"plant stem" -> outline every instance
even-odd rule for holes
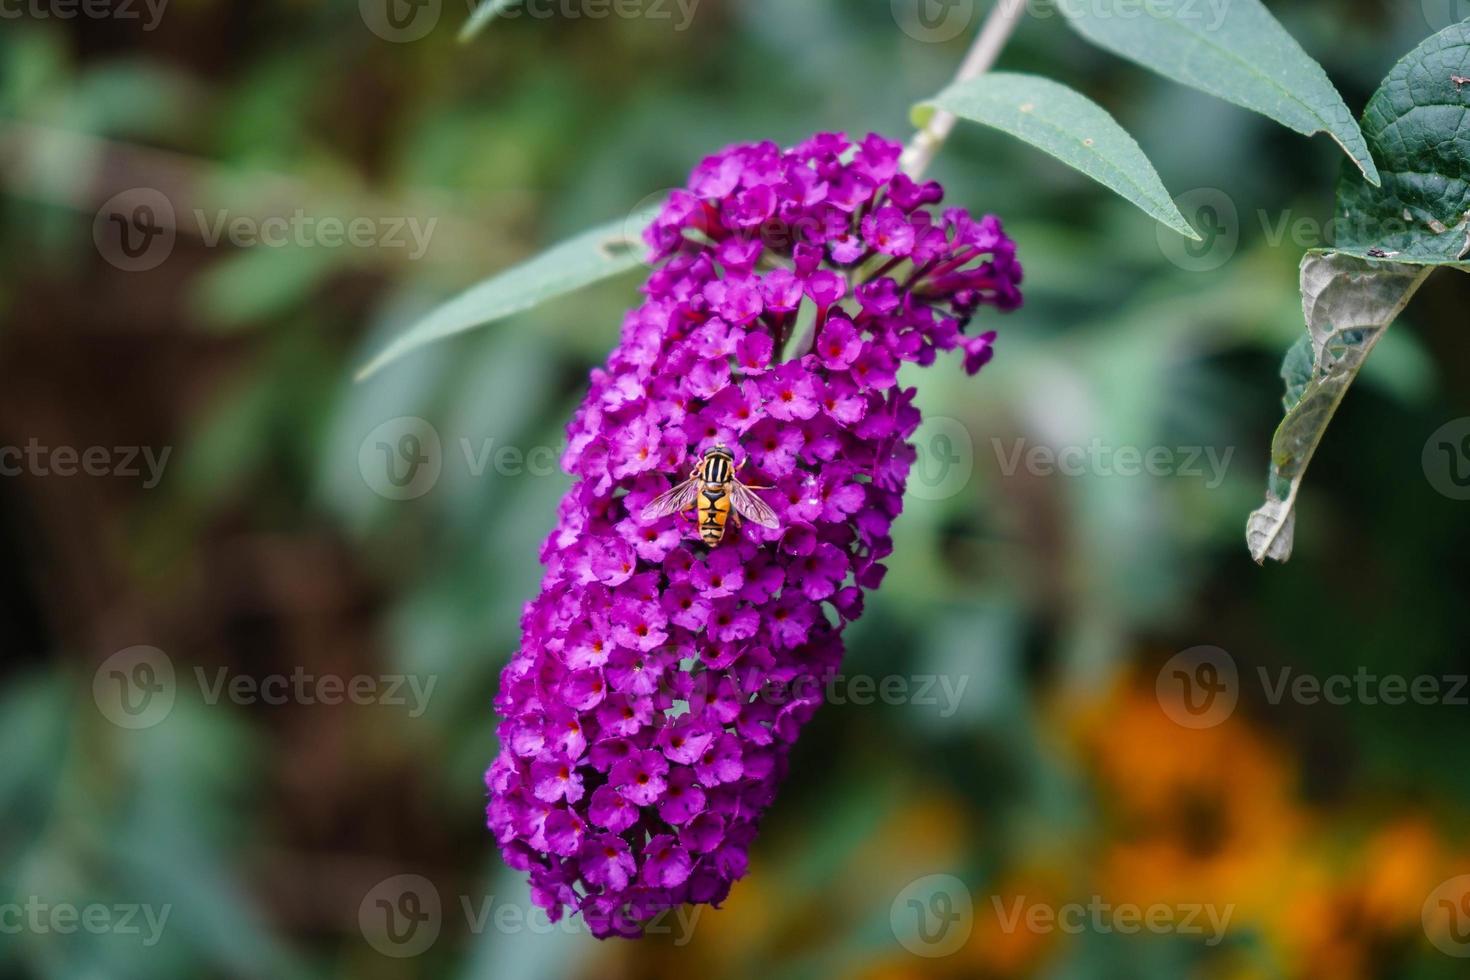
[[[961,65],[953,81],[957,83],[977,77],[990,69],[1025,13],[1026,0],[996,0],[975,41]],[[906,148],[901,160],[901,170],[916,181],[922,175],[942,147],[957,121],[954,114],[937,109],[928,124],[917,132]]]

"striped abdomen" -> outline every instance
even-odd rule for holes
[[[705,544],[709,546],[718,545],[723,537],[730,510],[730,497],[725,483],[711,483],[707,482],[702,485],[699,493],[697,510],[698,514],[700,535]]]

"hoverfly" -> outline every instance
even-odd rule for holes
[[[775,512],[755,495],[754,490],[770,487],[750,487],[738,481],[732,453],[725,446],[715,446],[705,451],[687,480],[657,497],[644,508],[641,518],[646,522],[696,509],[700,535],[706,546],[715,547],[723,538],[727,520],[733,512],[738,527],[742,518],[769,528],[778,528],[779,521]]]

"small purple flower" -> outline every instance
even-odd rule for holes
[[[594,668],[570,673],[565,676],[558,690],[562,703],[580,712],[587,712],[601,704],[606,694],[606,687],[602,673]]]
[[[904,174],[899,174],[894,177],[889,187],[889,198],[898,207],[907,213],[921,206],[939,203],[943,197],[943,189],[937,181],[929,181],[922,184],[917,183]]]
[[[716,599],[740,593],[744,583],[743,564],[737,552],[726,550],[715,551],[706,561],[694,566],[691,571],[693,585],[706,599]]]
[[[928,365],[956,349],[972,374],[992,358],[994,332],[964,333],[982,307],[1016,308],[1021,268],[998,220],[951,209],[935,215],[943,190],[897,173],[901,146],[871,134],[858,143],[827,132],[784,152],[772,143],[735,146],[698,164],[685,191],[674,191],[646,234],[655,260],[640,306],[625,317],[621,337],[572,420],[563,465],[576,480],[541,551],[543,589],[522,613],[522,644],[503,671],[498,696],[500,753],[487,772],[487,822],[509,866],[529,873],[532,897],[554,919],[576,910],[597,936],[637,936],[658,912],[684,902],[720,903],[749,866],[749,847],[788,767],[791,748],[841,662],[845,626],[862,614],[864,591],[880,584],[914,451],[908,441],[921,421],[912,390],[897,387],[900,364]],[[715,443],[730,446],[745,480],[776,513],[780,527],[728,526],[723,544],[707,550],[682,518],[642,521],[641,510]]]
[[[720,243],[716,252],[718,262],[733,273],[749,274],[759,259],[763,246],[759,239],[745,239],[731,237]]]
[[[991,331],[973,338],[966,338],[962,345],[965,352],[964,366],[966,371],[972,375],[978,373],[994,356],[993,344],[997,333]]]
[[[843,298],[847,290],[847,282],[842,274],[827,270],[818,270],[809,277],[806,283],[805,291],[821,311],[829,308]]]
[[[733,734],[721,734],[718,739],[712,742],[695,764],[695,771],[702,785],[711,787],[739,780],[743,774],[741,743]]]
[[[772,418],[783,421],[789,421],[812,418],[818,410],[816,380],[804,366],[797,362],[788,362],[761,379],[761,390],[766,402],[766,410]]]
[[[558,808],[552,810],[546,815],[543,825],[546,848],[550,853],[566,857],[576,854],[582,843],[585,827],[581,819],[569,810]]]
[[[795,310],[800,303],[804,288],[801,281],[789,268],[778,268],[763,276],[761,283],[761,290],[766,309],[773,313],[789,312]]]
[[[713,602],[711,614],[706,623],[707,633],[718,642],[727,644],[753,637],[760,626],[760,615],[753,609],[747,608],[736,600],[726,599]]]
[[[730,376],[730,365],[727,357],[700,361],[688,373],[688,391],[697,397],[707,400],[722,392],[729,386]]]
[[[570,803],[576,803],[583,795],[582,775],[576,770],[574,762],[564,760],[538,761],[532,765],[532,783],[534,795],[540,800],[553,803],[563,799]]]
[[[637,863],[627,843],[622,837],[609,833],[588,841],[582,854],[582,867],[584,876],[589,883],[615,892],[624,890],[637,872]]]
[[[843,371],[853,363],[862,350],[862,342],[857,330],[850,320],[840,317],[832,317],[823,325],[816,343],[816,351],[824,366],[833,372]]]
[[[657,690],[664,671],[662,658],[632,649],[619,649],[609,659],[606,675],[614,689],[625,693],[651,695]]]
[[[717,314],[733,324],[746,324],[761,314],[764,306],[763,297],[757,281],[748,278],[739,280],[718,280],[708,283],[704,289],[704,295]]]
[[[916,234],[905,213],[896,207],[884,207],[862,220],[862,234],[866,243],[880,253],[891,256],[906,256],[913,251],[916,240]]]
[[[722,842],[724,835],[724,818],[707,811],[696,816],[681,829],[679,839],[682,845],[689,851],[695,853],[707,853],[713,850]]]
[[[614,832],[621,832],[636,823],[639,817],[639,808],[630,802],[610,785],[605,785],[594,791],[589,808],[589,817],[593,823]]]
[[[686,765],[691,765],[697,761],[714,741],[717,730],[706,730],[695,724],[682,723],[676,722],[660,730],[656,743],[670,762]]]
[[[680,766],[673,771],[659,806],[659,814],[670,826],[681,827],[705,809],[706,799],[704,791],[698,784],[695,772],[691,768]]]
[[[819,400],[821,410],[836,423],[845,426],[853,425],[862,420],[867,411],[867,401],[851,382],[842,378],[835,378],[827,383]]]
[[[648,886],[660,888],[673,888],[684,883],[692,872],[692,863],[688,853],[672,835],[658,835],[649,840],[644,851],[643,880]]]
[[[768,333],[746,334],[737,344],[736,359],[737,366],[747,377],[762,374],[770,365],[774,344],[772,337]]]
[[[667,787],[665,776],[669,770],[669,763],[660,753],[653,751],[642,751],[632,758],[626,759],[613,766],[609,778],[610,783],[629,801],[640,806],[653,804],[662,797]]]
[[[760,185],[738,193],[733,207],[729,209],[730,224],[737,228],[748,229],[760,226],[770,219],[775,212],[778,201],[775,189],[768,185]]]

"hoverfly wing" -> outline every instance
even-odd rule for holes
[[[646,506],[641,513],[642,521],[646,523],[671,515],[682,513],[696,505],[701,480],[694,478],[679,484],[657,497]]]
[[[780,524],[779,519],[775,512],[748,487],[732,479],[730,484],[731,502],[732,508],[743,517],[759,525],[773,529],[779,528]]]

